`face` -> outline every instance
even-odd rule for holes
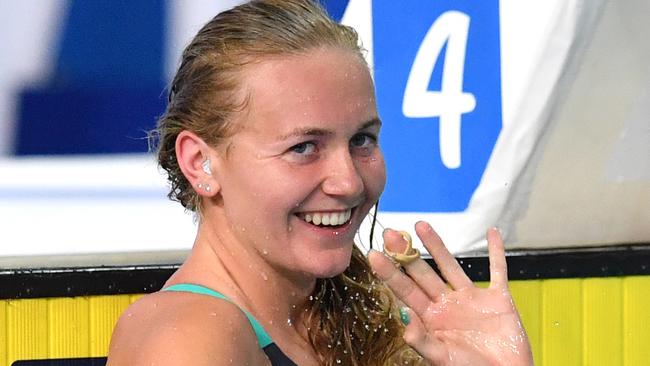
[[[250,96],[247,108],[237,119],[239,130],[229,141],[226,153],[220,155],[218,177],[221,188],[223,211],[237,240],[253,248],[273,266],[281,270],[305,273],[319,278],[332,277],[344,271],[349,264],[354,238],[360,224],[378,198],[385,184],[385,166],[378,142],[380,123],[376,108],[373,83],[366,66],[350,51],[329,48],[315,50],[305,54],[270,59],[251,66],[245,73],[243,85]]]

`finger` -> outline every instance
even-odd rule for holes
[[[442,357],[442,348],[439,341],[434,337],[430,335],[419,316],[412,310],[408,308],[403,308],[407,313],[410,320],[409,324],[405,328],[403,335],[404,341],[427,360],[437,363]]]
[[[448,290],[447,286],[434,270],[423,259],[419,259],[403,266],[407,273],[425,293],[430,298],[435,301],[439,298],[440,294]],[[400,252],[397,250],[404,250],[407,245],[403,236],[398,232],[388,229],[384,231],[384,244],[391,252]]]
[[[432,268],[431,266],[422,259],[419,259],[405,266],[404,267],[406,272],[432,301],[438,301],[442,294],[450,291],[448,286],[445,283]]]
[[[383,254],[372,249],[368,255],[368,260],[373,270],[382,281],[392,290],[396,297],[412,309],[421,314],[425,312],[431,301],[427,296],[417,285],[417,284],[399,270],[392,261]]]
[[[400,232],[390,229],[385,229],[382,234],[384,241],[384,248],[394,253],[405,253],[408,247],[408,243],[404,236]]]
[[[505,256],[505,251],[503,241],[497,228],[490,228],[487,233],[488,250],[489,254],[490,280],[490,287],[507,287],[508,280],[507,277],[507,264]]]
[[[459,289],[473,286],[472,282],[455,259],[447,249],[441,239],[432,227],[426,222],[420,221],[415,225],[416,232],[433,258],[446,281],[455,289]]]

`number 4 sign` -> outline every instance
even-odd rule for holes
[[[461,114],[473,111],[476,104],[474,94],[462,92],[466,44],[470,18],[465,14],[455,11],[449,11],[442,14],[433,24],[426,35],[417,53],[410,72],[404,93],[403,106],[403,114],[407,117],[416,118],[439,117],[440,156],[444,165],[451,169],[458,168],[461,164],[460,146],[461,140],[460,132]],[[434,67],[445,45],[444,64],[440,91],[429,91],[428,87]]]
[[[406,1],[373,1],[374,71],[380,115],[383,121],[382,143],[388,167],[388,184],[381,200],[381,211],[408,212],[457,212],[465,210],[474,191],[479,183],[501,128],[500,50],[498,1],[423,1],[410,0]]]

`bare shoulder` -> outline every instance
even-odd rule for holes
[[[259,348],[256,337],[246,317],[237,306],[227,301],[197,294],[173,292],[161,292],[145,296],[130,306],[121,316],[114,330],[110,345],[108,366],[133,365],[178,365],[182,364],[203,365],[227,365],[238,364],[261,365],[269,363]]]

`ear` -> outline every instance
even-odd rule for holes
[[[178,134],[175,144],[176,156],[180,168],[186,178],[198,194],[205,197],[214,197],[220,190],[220,185],[215,175],[210,173],[216,157],[215,151],[211,148],[199,137],[190,131],[184,130]],[[206,161],[211,161],[210,166],[206,166]]]

